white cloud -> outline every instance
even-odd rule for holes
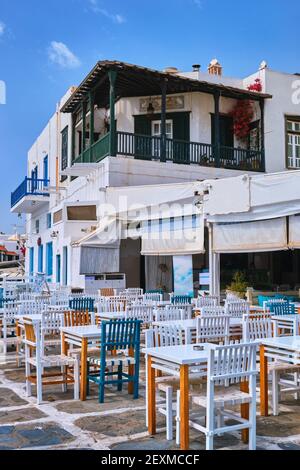
[[[48,55],[51,62],[57,64],[63,68],[73,68],[80,67],[81,63],[78,57],[68,48],[66,44],[62,43],[63,42],[52,41],[50,46],[48,50]]]
[[[108,11],[100,6],[98,0],[88,0],[90,5],[91,10],[95,13],[100,14],[104,16],[112,21],[117,24],[122,24],[126,22],[126,21],[125,17],[120,14],[113,14]]]
[[[4,35],[6,29],[6,25],[2,22],[0,20],[0,37]]]

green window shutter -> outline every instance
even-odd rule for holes
[[[189,142],[190,140],[190,113],[186,112],[182,112],[178,113],[174,113],[168,114],[167,120],[168,119],[172,119],[173,121],[173,136],[174,140],[181,140]]]

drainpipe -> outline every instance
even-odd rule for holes
[[[210,223],[208,223],[209,243],[209,264],[210,282],[209,287],[210,295],[214,295],[214,279],[213,272],[214,266],[213,259],[213,238],[212,240],[213,235],[212,224]]]

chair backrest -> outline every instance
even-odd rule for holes
[[[191,319],[193,314],[193,308],[191,304],[176,304],[172,305],[168,305],[164,308],[167,310],[172,310],[176,309],[181,310],[184,312],[182,316],[182,319]]]
[[[243,315],[243,342],[251,342],[260,339],[269,338],[273,336],[273,325],[271,317],[269,315],[259,314],[254,315]]]
[[[88,310],[84,311],[65,311],[64,314],[64,327],[83,326],[94,325],[95,323],[95,316],[94,312],[90,312]]]
[[[231,300],[225,302],[225,314],[234,317],[242,318],[244,314],[249,314],[250,312],[250,305],[248,302],[241,300]]]
[[[88,298],[82,297],[84,298],[75,298],[70,300],[69,303],[69,308],[72,310],[79,311],[83,311],[87,310],[91,312],[94,312],[94,299],[90,298],[86,297]]]
[[[201,316],[197,317],[197,326],[196,341],[199,343],[205,342],[209,342],[213,341],[218,343],[223,342],[225,343],[229,341],[229,335],[230,317],[225,315],[226,316]]]
[[[224,316],[225,314],[225,307],[215,306],[206,306],[201,309],[201,316]]]
[[[176,295],[172,294],[170,295],[171,299],[171,303],[174,305],[179,304],[191,304],[192,300],[191,296],[185,295]]]
[[[296,314],[296,312],[295,305],[290,303],[287,301],[278,301],[276,302],[271,302],[266,304],[266,308],[270,310],[271,313],[275,315],[287,315]]]
[[[214,383],[216,385],[232,384],[247,381],[257,373],[256,364],[256,355],[257,347],[256,343],[241,343],[239,344],[221,346],[209,345],[208,348],[209,353],[207,374],[208,380],[208,384]]]
[[[196,308],[209,307],[214,307],[218,305],[218,297],[216,296],[200,296],[196,299],[195,300],[195,306]]]
[[[4,304],[3,313],[3,320],[6,321],[13,321],[18,313],[18,306],[17,302],[7,302]]]
[[[125,294],[127,295],[134,296],[139,296],[143,295],[143,289],[141,288],[128,288],[125,290]]]
[[[165,325],[155,325],[153,328],[154,342],[154,346],[159,347],[163,347],[181,345],[186,344],[185,332],[181,325],[172,324],[174,325],[167,324]]]
[[[99,291],[99,295],[103,297],[111,297],[115,295],[115,289],[111,288],[101,288]]]
[[[136,319],[131,319],[127,320],[123,320],[101,321],[101,332],[100,357],[105,365],[105,355],[107,351],[112,351],[125,350],[134,351],[135,356],[139,361],[140,347],[140,341],[141,321]]]
[[[156,292],[158,293],[148,293],[144,294],[143,299],[144,297],[144,301],[149,302],[154,302],[158,303],[163,301],[163,294]]]
[[[97,311],[100,312],[124,312],[126,309],[126,303],[127,305],[126,299],[119,297],[112,297],[110,298],[106,297],[108,298],[103,298],[98,302],[97,307]]]
[[[185,316],[185,310],[178,308],[162,308],[155,310],[155,321],[159,322],[170,321],[182,320],[186,319]]]
[[[4,308],[4,306],[8,303],[16,302],[16,299],[12,298],[0,298],[0,308]]]
[[[134,305],[135,306],[128,307],[126,310],[125,318],[128,319],[134,319],[141,320],[143,324],[148,324],[152,322],[153,320],[153,310],[152,306]]]
[[[41,325],[42,335],[60,335],[60,329],[63,325],[63,316],[62,312],[58,311],[50,311],[46,310],[48,311],[43,312]]]

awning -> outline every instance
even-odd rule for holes
[[[115,273],[119,272],[120,266],[120,253],[119,248],[103,247],[96,247],[82,246],[80,249],[80,275],[91,275],[107,273]]]
[[[190,217],[185,218],[182,222],[182,226],[180,227],[175,223],[174,225],[170,219],[155,223],[143,224],[142,233],[142,247],[141,254],[145,256],[175,256],[204,253],[204,221],[202,217],[198,216],[197,219]]]
[[[93,246],[98,247],[102,246],[107,247],[114,247],[119,246],[120,242],[120,235],[119,231],[120,229],[120,225],[119,221],[115,218],[104,218],[100,223],[97,229],[90,233],[86,235],[82,238],[72,243],[72,247],[85,246]]]
[[[260,221],[239,223],[217,224],[213,224],[213,251],[217,253],[241,253],[256,252],[279,251],[288,249],[287,232],[287,218],[280,218]]]
[[[300,216],[293,216],[289,218],[289,247],[292,249],[300,249]]]

